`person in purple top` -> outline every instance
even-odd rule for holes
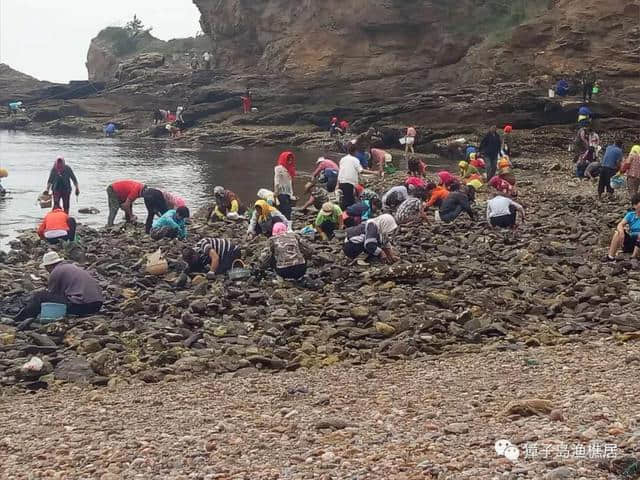
[[[97,313],[102,306],[104,299],[100,285],[87,271],[73,264],[64,261],[55,251],[45,253],[41,266],[49,272],[48,286],[46,290],[37,292],[31,297],[24,308],[14,318],[14,322],[21,322],[18,327],[19,331],[25,329],[40,312],[42,303],[58,303],[67,305],[67,313],[72,315],[85,316]]]

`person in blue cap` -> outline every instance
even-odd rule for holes
[[[580,126],[584,126],[588,125],[591,121],[592,117],[592,113],[590,109],[586,106],[583,106],[579,108],[578,113],[578,123]]]
[[[115,124],[110,122],[105,128],[105,135],[108,137],[112,137],[114,136],[116,132],[116,128]]]

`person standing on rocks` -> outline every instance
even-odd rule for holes
[[[288,227],[289,223],[286,217],[278,210],[274,207],[270,205],[264,200],[259,200],[255,202],[254,208],[247,231],[247,239],[250,240],[261,233],[269,237],[272,235],[273,227],[278,223],[282,223]]]
[[[229,271],[232,267],[234,262],[241,258],[241,250],[228,239],[214,238],[203,238],[192,248],[187,247],[182,250],[182,259],[187,263],[189,272],[206,272],[207,270],[216,274],[223,274]]]
[[[57,303],[67,305],[67,314],[82,316],[91,315],[98,312],[102,306],[104,300],[101,289],[97,281],[85,270],[73,264],[66,262],[55,252],[50,251],[44,254],[42,265],[49,273],[48,286],[46,291],[36,292],[29,300],[26,305],[14,318],[14,322],[23,322],[18,326],[20,330],[27,328],[33,319],[40,314],[42,303]]]
[[[525,220],[525,212],[523,207],[509,198],[498,193],[497,192],[487,203],[487,221],[492,228],[515,228],[516,224],[516,219],[517,211],[521,213],[523,223]]]
[[[415,154],[414,147],[415,141],[417,134],[415,127],[411,126],[407,128],[406,135],[402,140],[405,147],[405,158],[408,158],[409,152],[411,152],[411,154]]]
[[[252,107],[252,94],[249,88],[247,88],[245,94],[241,98],[242,102],[243,112],[244,114],[248,114],[251,113]]]
[[[621,248],[624,253],[632,253],[632,257],[636,258],[640,252],[639,244],[640,232],[640,194],[636,194],[631,200],[633,210],[627,213],[617,226],[611,241],[608,254],[604,261],[614,261],[617,253]]]
[[[597,80],[596,74],[591,67],[584,71],[582,76],[583,92],[583,102],[589,102],[592,100],[593,90]]]
[[[394,263],[396,259],[392,251],[391,246],[390,237],[397,228],[397,223],[393,216],[389,214],[383,214],[376,218],[368,220],[361,224],[347,229],[343,252],[349,258],[354,259],[363,253],[367,253],[369,258],[377,258],[388,263]]]
[[[55,208],[46,215],[37,230],[39,237],[51,244],[56,244],[62,241],[74,241],[76,229],[76,220],[60,208]]]
[[[312,255],[312,249],[301,239],[294,232],[288,232],[285,224],[278,223],[273,226],[273,234],[269,241],[269,244],[261,254],[259,262],[261,268],[265,269],[270,267],[275,269],[278,275],[286,280],[300,280],[306,273],[307,268],[306,259]]]
[[[143,196],[146,186],[142,183],[131,180],[121,180],[114,183],[107,187],[107,191],[109,211],[107,226],[109,227],[113,226],[116,217],[119,209],[124,210],[126,222],[134,223],[138,218],[132,213],[132,205],[135,200]]]
[[[285,151],[280,154],[274,169],[274,193],[276,197],[279,210],[290,221],[292,217],[292,203],[295,198],[293,194],[293,179],[297,176],[295,156],[291,151]]]
[[[205,52],[204,52],[202,56],[203,62],[203,66],[205,70],[210,70],[211,64],[212,55],[207,51]]]
[[[488,163],[487,170],[487,180],[489,180],[496,174],[498,157],[501,150],[502,144],[501,138],[497,131],[497,127],[495,125],[490,128],[489,132],[485,135],[480,144],[479,149]]]
[[[620,140],[616,140],[612,145],[607,146],[601,164],[600,174],[598,186],[598,198],[600,199],[605,190],[613,197],[614,191],[611,185],[611,178],[615,176],[619,170],[621,166],[623,158],[622,143]]]
[[[621,171],[627,174],[627,185],[630,198],[632,198],[637,194],[640,187],[640,145],[634,145],[631,149],[630,153],[622,166]]]
[[[53,208],[60,208],[60,201],[62,200],[63,209],[68,214],[70,207],[71,183],[74,183],[76,196],[80,194],[78,182],[73,170],[66,164],[63,157],[58,157],[55,162],[51,170],[49,175],[45,192],[48,194],[50,190],[53,194]]]
[[[355,190],[357,185],[359,185],[359,174],[364,173],[376,175],[376,172],[364,169],[355,154],[357,151],[357,145],[351,142],[347,145],[347,155],[340,160],[339,166],[338,181],[339,187],[342,192],[342,209],[345,210],[356,202],[356,195]]]

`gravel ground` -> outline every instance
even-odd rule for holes
[[[497,351],[495,346],[465,346],[466,350],[427,359],[383,364],[374,362],[357,367],[338,365],[324,369],[266,374],[248,368],[232,375],[154,384],[120,384],[97,390],[71,385],[55,387],[44,393],[7,395],[0,398],[0,457],[4,457],[2,479],[300,479],[598,479],[635,478],[625,457],[638,456],[640,413],[637,409],[638,385],[633,380],[640,361],[635,343],[615,343],[612,338],[595,340],[573,337],[563,346]],[[493,444],[502,438],[511,441],[521,452],[515,463],[497,454]],[[538,412],[526,417],[526,399],[540,399],[528,405]],[[605,453],[615,460],[603,460]]]

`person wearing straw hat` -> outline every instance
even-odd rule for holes
[[[83,316],[91,315],[98,312],[102,306],[104,299],[100,285],[87,271],[76,265],[67,262],[54,251],[50,251],[44,254],[41,266],[49,272],[48,289],[34,293],[27,303],[14,318],[14,322],[22,322],[17,329],[25,329],[40,312],[43,303],[52,303],[65,304],[67,308],[67,313],[72,315]]]
[[[326,241],[333,238],[335,229],[341,229],[344,227],[343,220],[343,213],[340,207],[330,202],[323,203],[323,205],[315,220],[315,226],[320,234],[322,239]]]

